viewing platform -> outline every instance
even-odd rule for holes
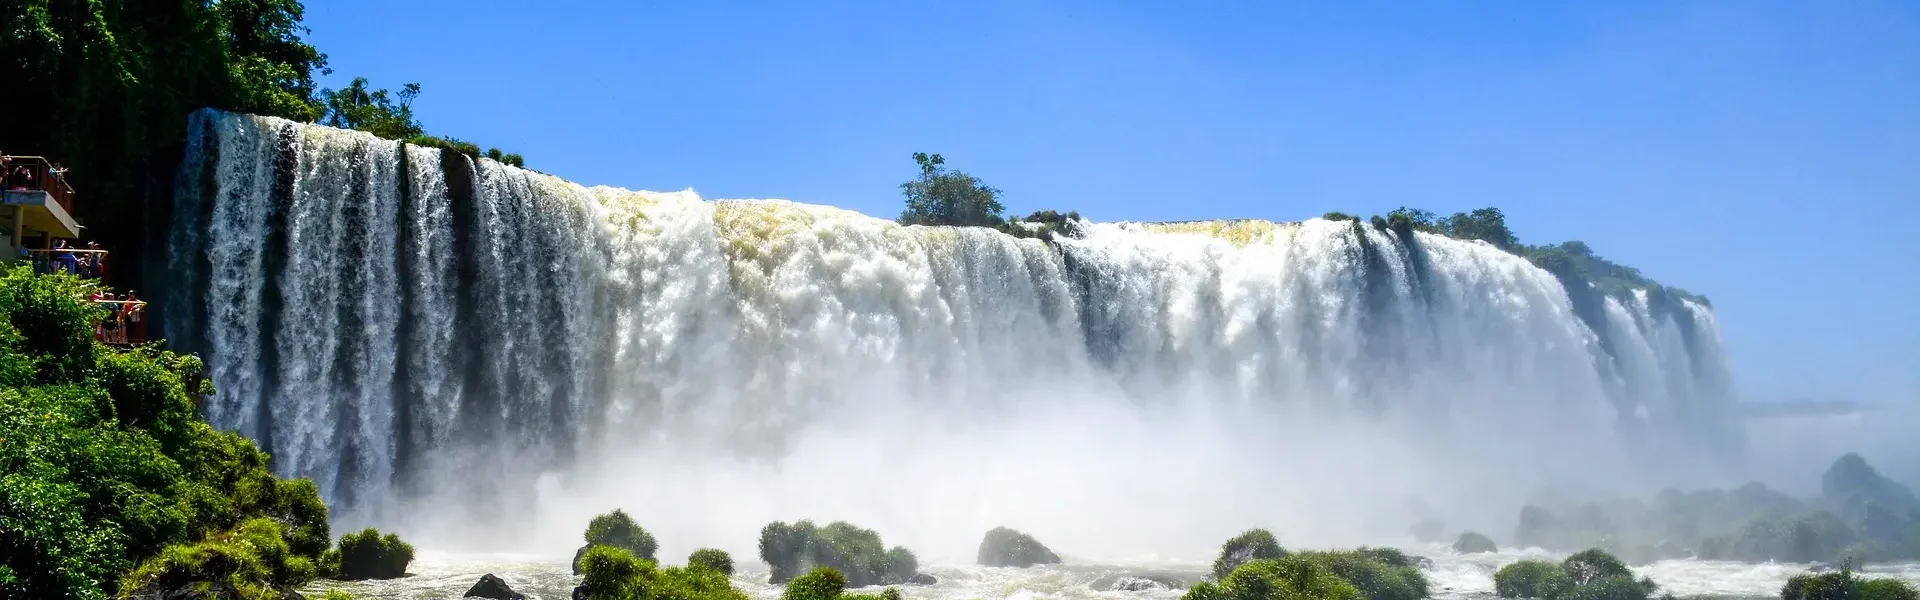
[[[82,227],[73,216],[74,192],[65,179],[65,170],[40,156],[0,156],[0,174],[4,174],[4,185],[0,185],[0,223],[9,234],[9,257],[19,256],[22,248],[51,249],[54,240],[80,238]]]

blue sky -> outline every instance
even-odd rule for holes
[[[1299,219],[1334,210],[1373,215],[1404,204],[1444,212],[1500,206],[1524,242],[1584,240],[1605,256],[1713,299],[1743,392],[1755,401],[1794,396],[1888,402],[1920,402],[1920,180],[1920,3],[1904,1],[1790,2],[968,2],[548,2],[308,0],[310,39],[332,58],[331,86],[362,75],[378,86],[424,85],[416,110],[429,131],[525,154],[529,165],[579,182],[642,189],[695,189],[706,197],[783,197],[894,217],[914,151],[934,152],[1005,191],[1010,211],[1072,207],[1100,221],[1246,217]]]

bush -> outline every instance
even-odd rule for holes
[[[1428,596],[1428,583],[1420,570],[1412,565],[1412,561],[1397,551],[1386,553],[1365,549],[1352,552],[1301,552],[1291,556],[1322,566],[1353,586],[1368,600],[1419,600]]]
[[[1850,597],[1862,600],[1920,600],[1920,593],[1910,584],[1902,580],[1889,578],[1857,579],[1854,587],[1855,593]]]
[[[1490,538],[1478,533],[1469,531],[1461,534],[1452,547],[1455,552],[1461,554],[1490,553],[1498,551],[1497,545]]]
[[[855,587],[906,583],[916,575],[918,561],[911,552],[900,546],[887,550],[876,532],[843,522],[835,522],[823,527],[817,527],[809,521],[802,520],[794,523],[774,522],[763,528],[759,542],[760,557],[772,567],[770,583],[783,584],[799,576],[801,568],[816,567],[830,567],[839,572]]]
[[[1647,600],[1658,588],[1650,579],[1635,579],[1632,571],[1619,559],[1598,549],[1590,549],[1572,555],[1558,566],[1542,561],[1521,561],[1502,568],[1495,575],[1496,595],[1505,598],[1536,598],[1544,600]]]
[[[1258,528],[1248,530],[1226,542],[1219,556],[1213,564],[1212,574],[1216,580],[1223,580],[1240,565],[1256,560],[1281,558],[1287,555],[1287,551],[1281,546],[1271,532]]]
[[[594,517],[590,522],[584,534],[585,540],[589,546],[598,545],[610,546],[626,550],[638,558],[654,561],[658,544],[654,537],[622,510],[617,509],[611,512]]]
[[[1558,565],[1546,561],[1524,560],[1503,567],[1496,572],[1494,576],[1496,595],[1503,598],[1534,598],[1541,599],[1556,598],[1572,585]]]
[[[194,585],[210,585],[223,587],[239,598],[276,597],[275,590],[297,587],[313,579],[315,572],[313,565],[305,558],[292,554],[283,538],[280,526],[266,518],[255,518],[235,529],[191,545],[172,545],[143,563],[125,578],[120,587],[131,595],[163,595]]]
[[[339,563],[338,578],[344,580],[379,579],[391,579],[405,576],[405,569],[413,559],[414,548],[400,539],[397,535],[389,533],[383,537],[377,529],[369,528],[355,534],[348,534],[340,539],[337,552]]]
[[[1322,564],[1295,556],[1278,558],[1258,559],[1241,564],[1217,582],[1203,582],[1193,587],[1183,596],[1183,600],[1359,600],[1364,597],[1357,588]]]
[[[711,569],[695,567],[679,568],[657,568],[653,561],[637,557],[625,549],[606,545],[591,545],[579,561],[582,578],[575,595],[600,600],[747,600],[746,595],[732,588],[724,575]]]
[[[804,575],[795,578],[787,584],[781,596],[781,600],[834,600],[841,595],[847,585],[847,580],[841,573],[830,567],[818,567]]]
[[[259,590],[312,577],[316,559],[329,543],[326,509],[310,482],[276,479],[266,468],[266,456],[241,436],[217,431],[198,419],[193,399],[213,394],[198,358],[173,354],[152,346],[118,352],[93,343],[93,326],[104,313],[83,299],[92,285],[64,275],[41,276],[19,267],[0,276],[0,466],[0,578],[0,597],[92,599],[115,595],[139,565],[142,585],[194,574],[214,574]]]
[[[1027,567],[1037,564],[1056,564],[1060,562],[1060,558],[1045,546],[1029,535],[1006,527],[999,527],[986,532],[977,552],[977,563],[986,566],[1015,567]]]
[[[688,566],[707,569],[729,576],[734,572],[733,563],[729,554],[721,550],[709,548],[695,550],[688,558]]]

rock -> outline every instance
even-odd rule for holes
[[[938,580],[933,576],[923,573],[916,573],[906,581],[906,585],[930,586],[936,584]]]
[[[1143,573],[1104,576],[1093,581],[1090,585],[1095,591],[1115,591],[1136,592],[1162,589],[1167,590],[1185,590],[1189,585],[1180,578],[1165,574]]]
[[[585,586],[581,585],[574,588],[571,593],[571,600],[589,600]]]
[[[1461,554],[1472,554],[1497,552],[1497,545],[1487,536],[1472,531],[1468,531],[1461,534],[1452,547],[1455,552]]]
[[[485,598],[496,600],[526,600],[526,596],[511,589],[507,582],[490,573],[482,576],[463,596]]]
[[[1057,564],[1062,561],[1056,554],[1028,534],[1004,527],[998,527],[986,533],[978,549],[977,563],[984,566],[1007,567],[1028,567],[1038,564]]]
[[[581,562],[587,552],[593,545],[589,544],[578,549],[573,558],[571,563],[572,575],[580,575],[580,568]]]
[[[1411,556],[1415,567],[1422,569],[1430,569],[1434,568],[1434,563],[1430,558],[1422,556]]]

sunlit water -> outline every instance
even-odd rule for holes
[[[1064,564],[1023,569],[986,567],[967,564],[932,564],[922,569],[940,579],[935,586],[902,588],[907,598],[932,600],[1037,599],[1119,599],[1166,600],[1179,597],[1184,591],[1161,588],[1138,591],[1101,591],[1116,577],[1138,576],[1196,582],[1207,577],[1211,562],[1198,560],[1079,561],[1069,556]],[[565,557],[521,555],[424,552],[409,569],[410,577],[387,581],[347,582],[320,581],[303,590],[312,594],[335,588],[351,592],[355,598],[366,600],[437,600],[458,598],[487,572],[504,578],[514,590],[540,600],[565,600],[579,579],[571,575]],[[1807,569],[1808,565],[1778,563],[1756,564],[1716,561],[1672,560],[1636,567],[1636,572],[1651,577],[1663,590],[1682,597],[1775,598],[1788,578]],[[1501,566],[1522,559],[1556,560],[1564,556],[1536,551],[1458,556],[1443,548],[1425,548],[1433,566],[1425,570],[1434,598],[1489,597],[1493,592],[1493,572]],[[766,566],[755,561],[742,565],[732,584],[753,598],[770,600],[779,597],[780,587],[768,585]],[[1876,565],[1865,570],[1868,577],[1896,577],[1920,585],[1920,564]]]

